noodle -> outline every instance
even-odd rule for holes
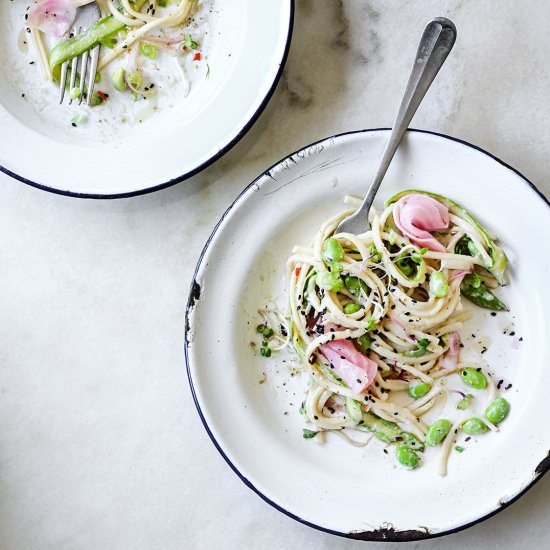
[[[429,426],[422,420],[423,415],[448,398],[445,379],[471,367],[459,362],[459,329],[471,313],[462,310],[461,287],[464,276],[480,270],[483,281],[496,282],[494,276],[485,268],[490,260],[489,251],[484,249],[483,236],[470,217],[461,217],[454,213],[449,216],[449,226],[432,250],[421,248],[396,231],[395,206],[391,204],[379,215],[371,208],[372,229],[360,235],[336,232],[337,225],[355,210],[349,209],[327,220],[314,236],[310,247],[296,246],[287,262],[289,273],[289,323],[280,315],[274,319],[274,308],[260,311],[267,326],[279,325],[284,328],[285,336],[275,333],[264,345],[274,342],[273,350],[287,346],[291,342],[311,380],[304,401],[305,416],[321,434],[331,431],[347,438],[354,445],[364,445],[370,441],[356,441],[341,430],[369,431],[387,443],[407,441],[411,448],[421,451]],[[449,454],[457,435],[468,416],[455,422],[441,448],[440,473],[445,476]],[[491,374],[485,371],[487,406],[498,396]],[[412,385],[425,384],[426,390],[404,406],[400,404]],[[460,242],[469,238],[480,254],[466,255],[456,251]],[[446,283],[443,291],[435,291],[431,281],[438,277]],[[483,418],[488,429],[499,431],[497,426]],[[359,203],[352,197],[346,197],[345,203],[355,206]]]

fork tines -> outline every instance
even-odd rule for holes
[[[71,65],[69,87],[69,95],[75,88],[77,75],[78,71],[80,74],[78,103],[81,104],[85,92],[87,105],[91,104],[95,82],[100,50],[100,44],[89,50],[84,51],[80,56],[74,57],[71,61]],[[61,66],[61,70],[59,94],[59,103],[62,104],[64,99],[65,94],[69,61],[65,61]],[[86,88],[86,78],[88,77],[87,91]],[[73,100],[72,96],[69,100],[70,105]]]

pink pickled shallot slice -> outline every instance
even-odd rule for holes
[[[448,208],[436,200],[428,196],[420,194],[409,194],[404,196],[394,205],[393,212],[394,221],[400,232],[413,243],[419,246],[428,248],[433,251],[446,252],[446,248],[428,231],[441,231],[449,228],[449,215]]]
[[[373,381],[378,371],[376,363],[358,351],[350,341],[346,340],[334,340],[334,341],[321,345],[320,350],[333,367],[335,374],[345,382],[352,391],[359,393],[363,392]]]
[[[455,270],[448,280],[453,281],[458,279],[461,284],[463,278],[468,274],[470,273],[470,271],[462,270]]]
[[[452,369],[457,367],[460,353],[460,346],[461,342],[460,335],[456,331],[450,333],[449,348],[445,355],[440,361],[440,366],[445,369]]]
[[[389,320],[396,324],[398,326],[404,331],[407,338],[411,340],[416,342],[417,338],[413,335],[408,333],[407,328],[404,323],[403,323],[394,317],[389,317]]]
[[[47,34],[50,34],[56,37],[61,37],[67,33],[72,26],[76,16],[77,8],[90,3],[95,0],[42,0],[30,10],[28,20],[30,26],[38,29]]]

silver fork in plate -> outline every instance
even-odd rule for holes
[[[78,103],[81,105],[86,84],[86,77],[89,72],[88,83],[88,87],[86,92],[87,104],[91,104],[98,64],[100,49],[99,44],[90,50],[86,50],[79,56],[72,58],[72,60],[64,62],[61,66],[61,71],[59,93],[59,103],[62,104],[64,100],[69,62],[71,63],[70,79],[69,86],[69,93],[75,88],[77,73],[80,69],[80,80],[79,87],[81,92],[78,98]],[[71,30],[72,35],[79,34],[100,18],[100,12],[96,1],[78,8],[77,16]],[[69,104],[73,102],[73,98],[69,98]],[[89,67],[88,72],[88,60],[90,60]]]

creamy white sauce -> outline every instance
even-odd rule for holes
[[[154,82],[155,96],[148,98],[140,96],[136,101],[130,92],[116,92],[111,83],[111,75],[117,67],[127,67],[131,60],[130,55],[126,52],[101,71],[101,78],[94,88],[109,95],[108,100],[102,105],[90,108],[75,101],[69,106],[67,91],[63,105],[58,105],[58,85],[44,79],[37,51],[25,26],[25,13],[35,2],[16,0],[16,2],[0,2],[0,73],[10,92],[28,105],[32,111],[33,125],[39,131],[69,140],[110,143],[123,141],[134,126],[146,124],[161,111],[169,110],[181,105],[190,94],[198,93],[202,83],[208,78],[208,54],[213,33],[212,22],[216,15],[215,0],[202,0],[189,26],[168,29],[165,34],[160,30],[153,31],[151,35],[172,37],[190,34],[199,46],[197,50],[202,55],[200,60],[194,61],[194,52],[184,52],[182,43],[169,47],[175,54],[157,45],[158,55],[157,59],[150,59],[140,54],[136,56],[142,68],[145,83]],[[23,108],[13,115],[21,119],[26,119]],[[14,111],[8,104],[3,105],[10,111]],[[109,50],[102,46],[102,54]],[[48,36],[48,44],[53,44]]]

